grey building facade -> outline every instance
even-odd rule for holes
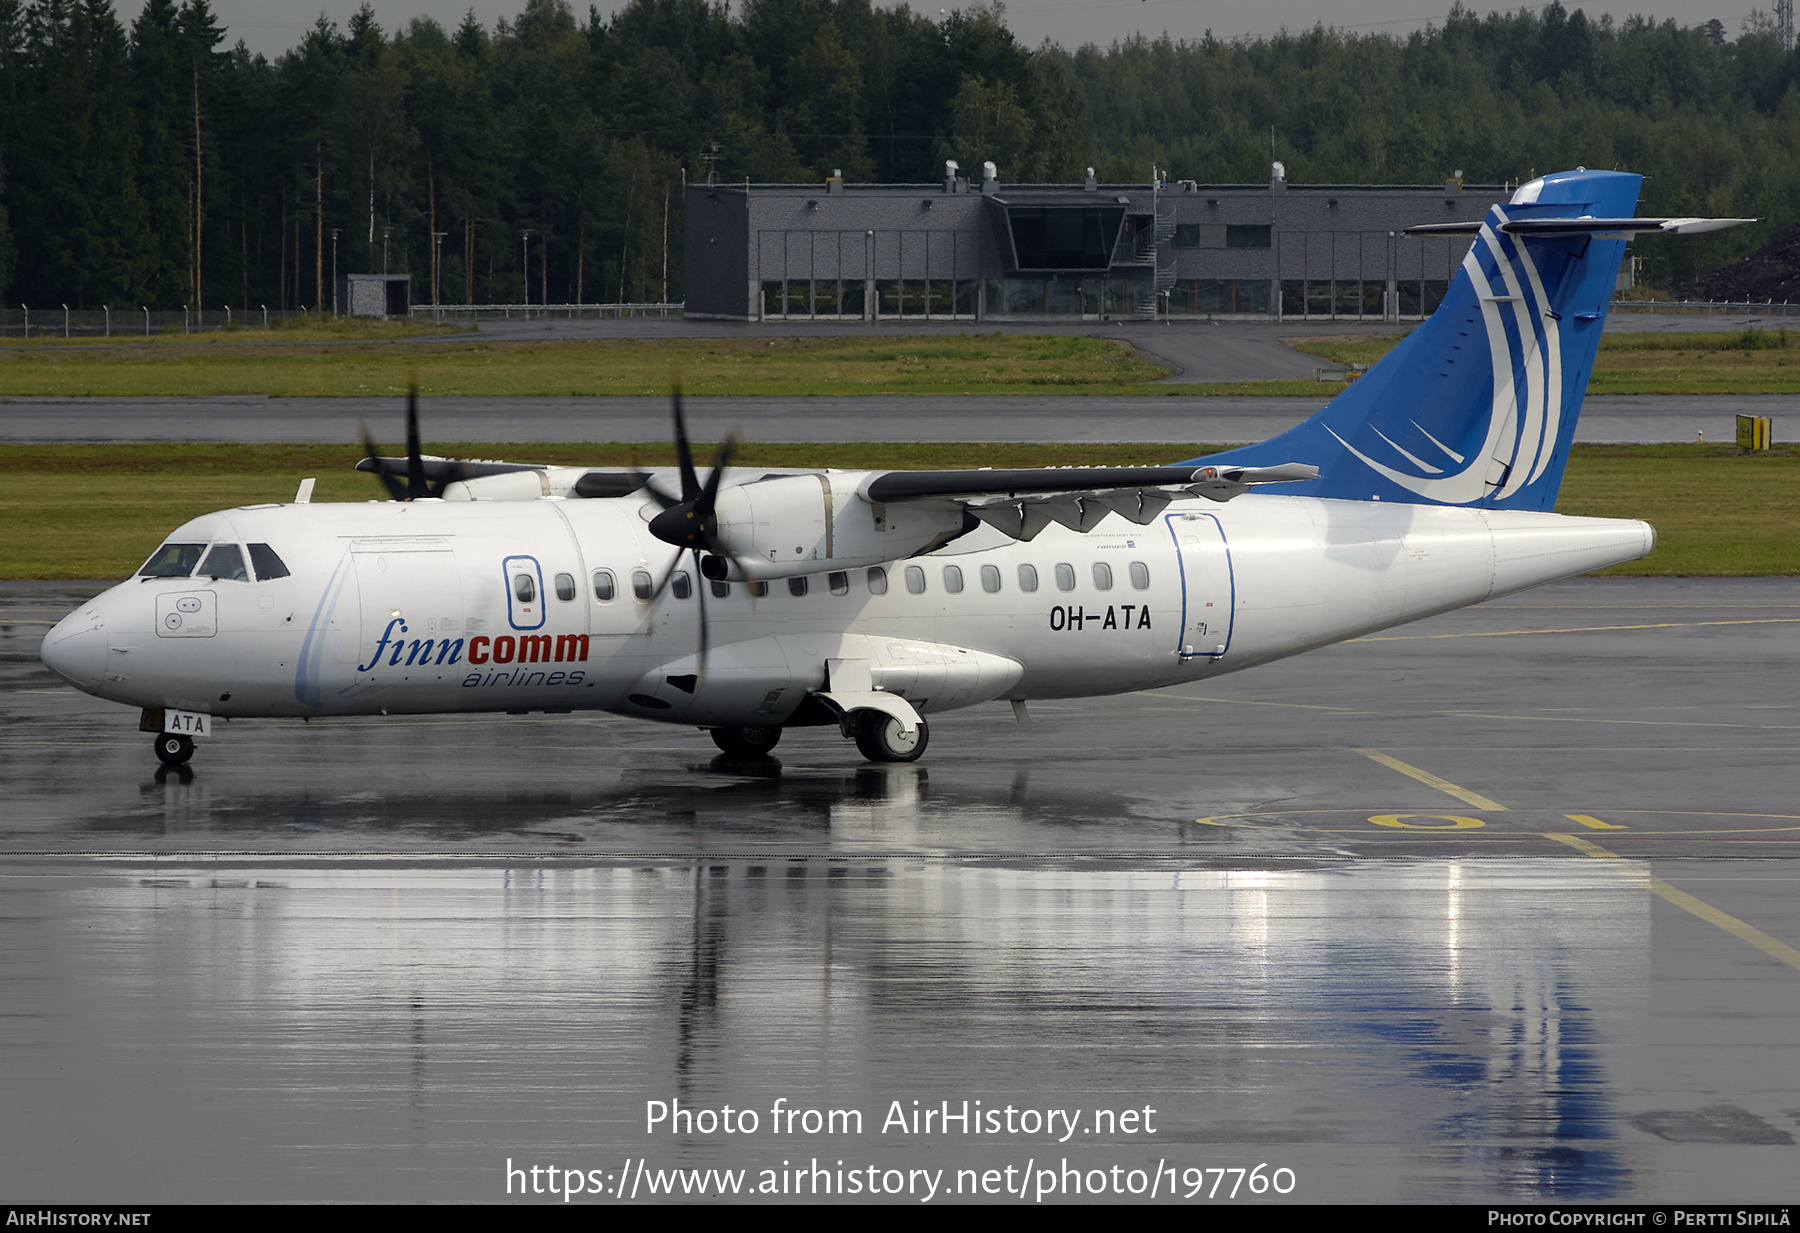
[[[1289,185],[1279,163],[1267,185],[1209,185],[1186,181],[1101,185],[1003,185],[987,163],[977,180],[948,163],[943,184],[861,185],[832,178],[821,185],[688,185],[685,190],[685,315],[744,320],[865,320],[1052,321],[1182,317],[1415,320],[1434,310],[1469,245],[1467,237],[1406,238],[1408,225],[1477,219],[1510,196],[1510,186],[1467,186],[1457,178],[1432,186]]]

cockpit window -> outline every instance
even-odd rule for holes
[[[250,558],[258,580],[266,581],[290,576],[290,572],[281,559],[267,543],[251,543],[249,547]]]
[[[230,542],[213,545],[197,573],[217,579],[249,581],[242,550],[239,545]]]
[[[205,548],[205,544],[165,543],[155,552],[138,572],[138,576],[153,577],[186,577],[192,573]]]

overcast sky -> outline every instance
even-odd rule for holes
[[[1071,48],[1090,41],[1103,45],[1139,32],[1154,37],[1166,32],[1176,39],[1199,39],[1210,28],[1216,37],[1229,38],[1310,27],[1319,22],[1357,30],[1404,33],[1444,16],[1451,4],[1420,0],[1338,0],[1330,5],[1307,0],[1013,0],[1005,6],[1009,25],[1026,45],[1035,46],[1047,39]],[[357,9],[360,0],[325,0],[315,5],[304,0],[212,0],[212,7],[228,31],[227,45],[241,40],[253,51],[273,57],[295,46],[320,12],[341,24]],[[1633,12],[1694,26],[1717,16],[1734,36],[1754,6],[1742,0],[1652,0],[1614,5],[1563,0],[1567,9],[1584,8],[1591,17],[1610,11],[1617,18]],[[390,34],[416,16],[431,16],[447,27],[455,26],[471,8],[490,29],[497,17],[514,15],[524,6],[522,0],[371,0],[379,22]],[[129,24],[142,6],[133,0],[115,0],[121,18]],[[914,9],[928,13],[937,7],[956,7],[943,0],[926,0]],[[1476,3],[1469,6],[1479,12],[1519,6]],[[584,16],[588,6],[585,0],[571,0],[577,15]],[[621,5],[604,1],[597,6],[606,15]]]

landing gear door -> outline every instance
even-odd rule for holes
[[[1230,646],[1235,606],[1235,586],[1228,542],[1218,518],[1210,513],[1186,512],[1165,515],[1165,522],[1174,540],[1182,587],[1182,621],[1176,653],[1183,660],[1217,661],[1226,655]]]

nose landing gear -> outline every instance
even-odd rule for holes
[[[155,736],[154,747],[157,756],[164,765],[177,766],[184,764],[191,758],[195,748],[193,739],[188,735],[177,733],[160,733]]]

